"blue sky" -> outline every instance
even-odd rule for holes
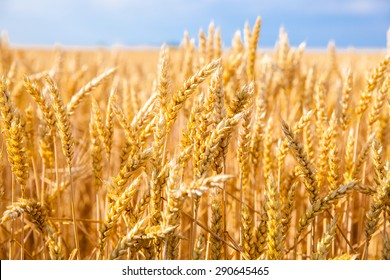
[[[335,40],[337,47],[365,47],[386,48],[386,31],[390,26],[390,0],[273,0],[269,1],[257,0],[107,0],[0,0],[0,30],[7,30],[12,43],[19,44],[50,45],[57,43],[64,45],[83,45],[88,46],[121,44],[134,46],[139,45],[153,45],[158,46],[165,42],[170,43],[180,42],[184,31],[188,30],[192,38],[196,37],[200,28],[207,29],[209,23],[213,20],[216,26],[220,26],[225,45],[229,45],[235,31],[242,28],[247,19],[252,25],[258,14],[263,20],[260,43],[261,47],[272,47],[277,39],[279,27],[283,25],[289,35],[290,41],[294,46],[305,40],[309,48],[326,47],[329,40]]]

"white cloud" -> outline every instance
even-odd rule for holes
[[[49,0],[38,0],[34,1],[24,0],[12,0],[7,2],[7,7],[6,7],[9,12],[16,12],[16,13],[20,12],[24,13],[26,12],[34,14],[37,13],[46,13],[51,10],[54,9],[60,10],[64,8],[66,8],[67,4],[68,3],[72,1],[60,0],[53,1]]]
[[[291,13],[307,15],[340,15],[344,14],[349,15],[374,15],[377,13],[381,13],[385,12],[389,13],[390,9],[390,0],[316,0],[318,1],[310,0],[274,0],[270,1],[262,0],[257,1],[247,0],[248,1],[242,0],[244,6],[246,4],[265,12],[276,13]]]
[[[121,9],[126,8],[130,5],[132,5],[136,3],[136,1],[132,0],[88,0],[89,1],[91,6],[95,6],[98,8],[100,8],[112,10],[117,10]]]
[[[366,0],[354,0],[356,1],[349,0],[351,1],[346,1],[344,8],[345,12],[348,12],[352,14],[359,14],[363,15],[368,14],[373,14],[385,11],[390,11],[390,3],[386,0],[376,0],[372,1]]]

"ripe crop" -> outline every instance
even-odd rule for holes
[[[1,39],[0,58],[0,122],[1,126],[0,197],[0,259],[328,259],[390,259],[389,223],[390,215],[390,110],[389,106],[390,62],[389,51],[337,50],[332,42],[326,51],[305,51],[305,44],[291,47],[286,33],[282,28],[275,49],[267,51],[259,49],[261,22],[259,17],[252,27],[246,25],[243,38],[236,32],[229,48],[222,47],[221,32],[211,24],[207,33],[200,31],[197,45],[186,33],[180,47],[162,46],[160,51],[140,51],[121,49],[78,50],[57,48],[45,50],[11,48],[5,36]]]

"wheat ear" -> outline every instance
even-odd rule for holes
[[[94,78],[84,86],[74,95],[72,97],[70,101],[67,105],[67,111],[69,115],[73,115],[75,110],[84,99],[94,90],[100,85],[104,83],[106,81],[115,73],[116,69],[117,68],[112,68],[107,70],[98,76]]]
[[[170,131],[177,117],[179,111],[182,107],[184,103],[188,98],[195,90],[199,85],[201,83],[210,75],[211,75],[220,64],[220,60],[217,59],[207,65],[200,70],[185,82],[179,90],[175,92],[167,106],[166,121],[167,119],[167,134]]]
[[[56,117],[57,122],[56,122],[62,145],[62,149],[66,159],[69,171],[70,184],[71,190],[71,210],[73,223],[74,237],[77,254],[78,259],[80,259],[80,249],[79,242],[77,225],[76,223],[75,210],[74,191],[73,187],[72,170],[71,172],[72,165],[72,161],[74,153],[74,140],[72,134],[72,129],[70,119],[63,101],[57,86],[53,80],[49,75],[45,76],[47,82],[49,86],[49,89],[53,104],[53,110]]]

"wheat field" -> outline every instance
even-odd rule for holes
[[[246,24],[242,32],[235,33],[230,46],[222,46],[221,30],[211,23],[207,31],[200,31],[195,41],[186,32],[180,47],[162,46],[160,50],[95,49],[89,50],[54,47],[49,49],[11,48],[6,35],[1,38],[0,59],[0,115],[1,119],[0,204],[0,259],[168,259],[214,260],[219,259],[319,260],[390,259],[390,110],[389,106],[390,62],[389,51],[338,50],[332,41],[327,49],[316,51],[305,50],[305,44],[290,46],[287,33],[281,28],[274,50],[261,50],[261,18],[251,25]]]

